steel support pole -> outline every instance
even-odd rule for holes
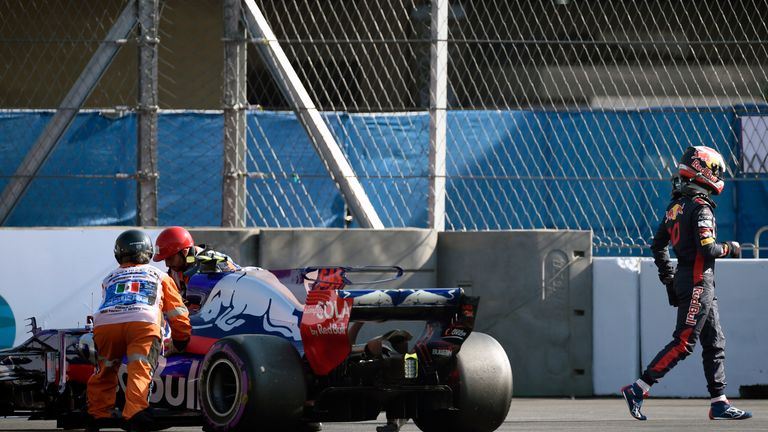
[[[55,114],[16,170],[0,196],[0,225],[4,225],[31,182],[52,152],[60,139],[64,134],[106,70],[136,24],[136,2],[132,0],[127,4],[82,72],[70,90],[60,104]]]
[[[137,161],[137,224],[143,226],[158,226],[157,201],[158,165],[157,160],[157,126],[158,104],[157,86],[158,66],[158,40],[159,0],[138,0],[138,53],[139,57],[138,66],[138,108]]]
[[[446,176],[446,126],[447,94],[448,18],[449,0],[432,0],[431,17],[431,40],[430,83],[430,136],[429,169],[430,180],[429,189],[428,209],[429,227],[437,231],[445,231],[445,204],[446,194],[445,190]]]
[[[241,20],[242,13],[241,0],[225,0],[223,5],[224,29],[224,88],[223,99],[224,121],[224,154],[222,204],[222,227],[245,227],[246,173],[246,116],[245,110],[247,105],[246,84],[247,46],[244,27]]]
[[[310,97],[281,47],[263,14],[253,0],[245,0],[246,10],[246,23],[252,37],[258,40],[256,46],[262,58],[268,66],[273,77],[280,87],[282,92],[296,113],[297,117],[308,134],[314,146],[340,190],[354,217],[361,227],[383,229],[383,224],[348,161]]]

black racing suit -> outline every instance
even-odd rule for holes
[[[648,366],[642,376],[643,381],[651,385],[661,378],[680,361],[692,353],[697,337],[701,341],[703,352],[703,364],[709,392],[713,398],[724,394],[725,383],[724,357],[725,338],[720,325],[717,302],[714,291],[715,287],[714,276],[715,259],[729,255],[729,245],[716,242],[716,224],[712,209],[714,205],[706,195],[682,196],[671,201],[657,230],[651,247],[662,284],[675,284],[671,300],[677,299],[677,321],[672,341],[661,350]],[[667,247],[671,242],[678,259],[677,271],[672,267]]]

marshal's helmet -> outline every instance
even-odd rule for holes
[[[692,146],[687,148],[678,165],[679,174],[683,179],[702,187],[716,195],[721,193],[724,187],[724,182],[723,177],[726,171],[726,167],[722,155],[714,149],[706,146]]]
[[[162,261],[178,253],[183,250],[194,246],[194,242],[190,233],[182,227],[176,226],[175,226],[164,229],[159,235],[156,240],[155,247],[155,253],[153,259],[155,262]]]
[[[137,264],[144,264],[148,263],[153,251],[152,243],[150,237],[143,231],[135,229],[131,229],[123,232],[116,239],[114,247],[114,255],[117,261],[121,264],[125,262],[129,262]]]

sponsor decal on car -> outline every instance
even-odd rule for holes
[[[450,349],[440,349],[434,348],[436,349],[432,349],[431,353],[433,356],[446,357],[450,357],[453,355],[453,351]]]
[[[469,334],[469,330],[459,327],[449,327],[445,329],[443,335],[443,339],[452,339],[459,340],[460,342],[465,340]]]
[[[197,394],[197,376],[201,360],[182,357],[174,357],[166,358],[162,356],[158,358],[158,363],[153,376],[149,400],[153,404],[167,405],[171,407],[184,407],[188,409],[199,410]],[[127,379],[127,366],[124,362],[119,369],[118,380],[121,391],[125,392]]]
[[[326,375],[343,361],[350,354],[351,347],[347,333],[353,298],[340,298],[336,290],[313,290],[308,293],[307,300],[302,317],[300,328],[305,354],[312,369],[317,375]]]
[[[232,273],[222,278],[212,289],[205,302],[197,313],[192,316],[191,320],[196,333],[206,336],[223,335],[237,331],[239,327],[263,329],[265,333],[278,335],[294,341],[300,341],[299,325],[300,303],[285,294],[286,290],[270,272],[250,270]],[[250,278],[242,277],[247,274]]]

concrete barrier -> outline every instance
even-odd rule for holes
[[[641,258],[593,258],[593,296],[594,302],[593,341],[594,394],[599,395],[609,395],[618,393],[619,388],[640,373],[640,283]]]
[[[438,285],[443,286],[461,286],[470,294],[482,296],[477,319],[476,330],[491,334],[503,345],[510,359],[515,381],[514,390],[515,396],[585,396],[593,394],[592,364],[592,304],[591,233],[582,231],[539,231],[443,232],[438,235]]]
[[[268,269],[297,268],[309,266],[388,266],[397,265],[404,269],[404,276],[400,280],[381,286],[385,288],[414,287],[435,287],[437,280],[436,273],[437,269],[436,246],[439,237],[435,231],[423,229],[381,230],[357,229],[352,230],[338,229],[263,229],[258,237],[258,265]]]
[[[264,268],[275,269],[300,268],[310,266],[400,266],[404,271],[404,276],[396,281],[376,285],[377,288],[388,289],[436,287],[436,276],[437,268],[436,247],[438,236],[436,231],[421,229],[383,230],[359,229],[348,230],[342,229],[263,229],[259,236],[259,254],[258,265]],[[412,344],[424,329],[424,322],[398,321],[400,322],[366,323],[358,334],[357,342],[362,342],[393,329],[403,329],[413,334]],[[377,273],[370,273],[368,277],[377,278]]]
[[[658,280],[656,267],[651,259],[601,258],[594,260],[594,312],[595,316],[594,389],[595,395],[616,395],[621,386],[636,380],[642,371],[655,356],[672,338],[676,317],[676,309],[668,305],[665,289]],[[740,385],[768,384],[768,370],[764,359],[768,358],[768,345],[765,341],[764,307],[763,303],[768,277],[768,260],[745,259],[741,260],[726,259],[717,261],[716,274],[716,289],[722,326],[727,342],[726,354],[727,396],[738,397]],[[651,395],[661,397],[708,397],[703,373],[700,346],[697,341],[695,352],[679,364],[652,388]]]
[[[768,346],[765,334],[768,328],[765,323],[765,299],[768,277],[768,260],[745,259],[741,260],[725,259],[717,261],[715,275],[716,291],[722,327],[726,338],[726,359],[727,397],[738,397],[740,385],[768,384]],[[658,280],[655,266],[651,260],[643,260],[640,275],[641,314],[640,318],[641,336],[642,368],[646,367],[661,348],[671,341],[676,317],[676,309],[668,305],[665,289]],[[706,382],[703,375],[700,344],[697,343],[694,353],[680,363],[652,388],[652,396],[693,397],[708,397]]]

